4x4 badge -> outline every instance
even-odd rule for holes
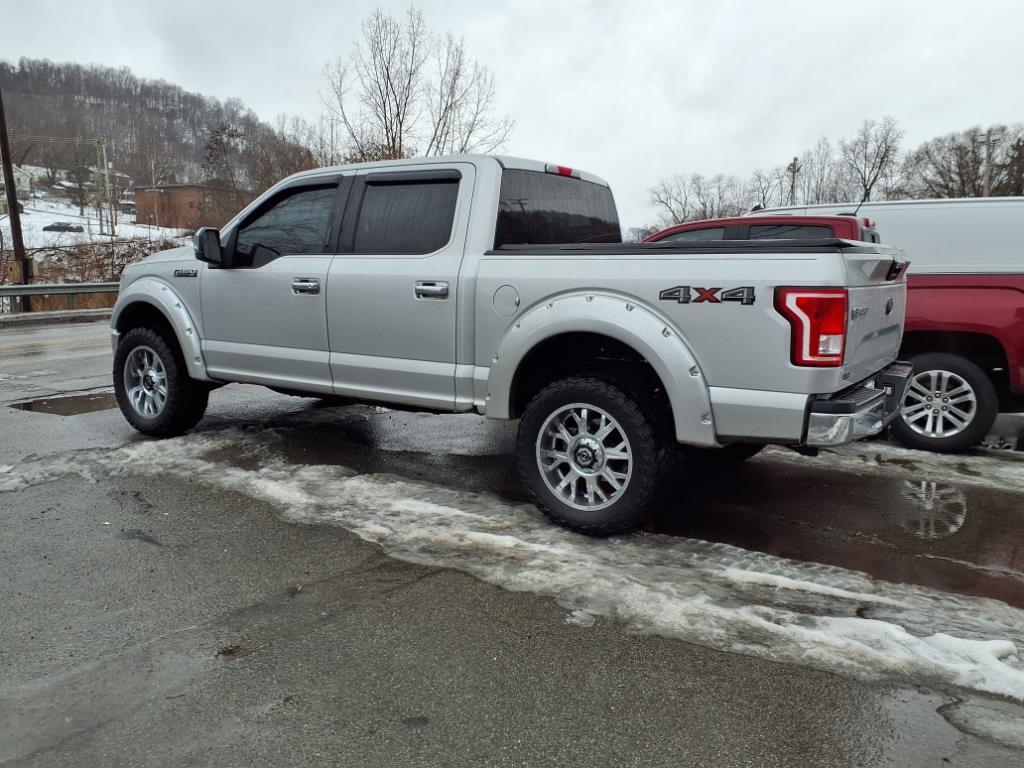
[[[719,287],[705,288],[693,286],[678,286],[663,290],[659,294],[659,299],[665,301],[675,301],[681,304],[695,304],[702,303],[717,304],[725,302],[735,302],[745,305],[751,305],[755,303],[755,289],[751,286],[724,289]]]

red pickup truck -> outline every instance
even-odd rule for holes
[[[880,231],[886,243],[903,248],[911,264],[908,280],[908,305],[901,357],[914,363],[915,375],[899,418],[893,424],[893,435],[907,446],[943,452],[959,452],[979,443],[990,430],[999,411],[1024,411],[1024,243],[1024,198],[981,198],[971,199],[871,202],[862,204],[854,217],[855,204],[820,205],[758,211],[744,217],[685,223],[654,234],[646,240],[689,240],[838,237],[878,242]]]

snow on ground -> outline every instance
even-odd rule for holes
[[[276,506],[284,517],[299,523],[339,525],[407,561],[458,569],[505,588],[553,597],[570,612],[566,620],[584,627],[600,617],[623,621],[635,630],[866,678],[896,678],[1004,696],[1024,703],[1024,612],[1001,602],[873,579],[865,574],[825,565],[789,560],[718,543],[652,534],[600,540],[576,535],[550,524],[530,505],[513,503],[493,495],[467,492],[383,474],[359,474],[344,466],[293,464],[282,459],[276,448],[284,428],[206,431],[170,440],[140,442],[116,449],[69,452],[27,461],[0,475],[0,493],[75,475],[101,483],[112,476],[167,475],[249,495]],[[903,468],[891,462],[896,453],[874,446],[828,455],[828,460],[877,471]],[[1011,462],[1013,469],[995,477],[989,484],[1015,490],[1024,487],[1024,462]],[[242,469],[223,459],[245,457],[257,470]],[[863,450],[891,457],[885,464],[856,454]],[[958,714],[974,722],[971,710]]]
[[[95,209],[86,208],[85,215],[80,217],[78,207],[65,200],[30,198],[21,202],[25,208],[21,221],[25,247],[30,249],[58,245],[64,246],[99,241],[108,241],[109,234],[100,235],[99,224]],[[158,240],[174,238],[181,234],[180,230],[133,224],[134,217],[121,215],[118,219],[117,238],[138,238]],[[84,227],[84,233],[45,232],[42,228],[57,222],[66,222]],[[5,214],[0,217],[0,228],[6,249],[11,247],[9,218]]]

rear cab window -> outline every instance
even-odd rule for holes
[[[502,176],[494,247],[499,248],[505,245],[593,243],[622,242],[621,229],[611,190],[606,186],[574,177],[529,170],[504,169]]]

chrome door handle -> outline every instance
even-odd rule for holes
[[[415,294],[417,298],[428,299],[444,299],[448,297],[449,293],[449,284],[446,282],[424,281],[418,281],[415,286]]]
[[[320,293],[320,283],[319,279],[311,278],[301,278],[295,277],[291,283],[291,287],[294,294],[300,294],[315,295]]]

